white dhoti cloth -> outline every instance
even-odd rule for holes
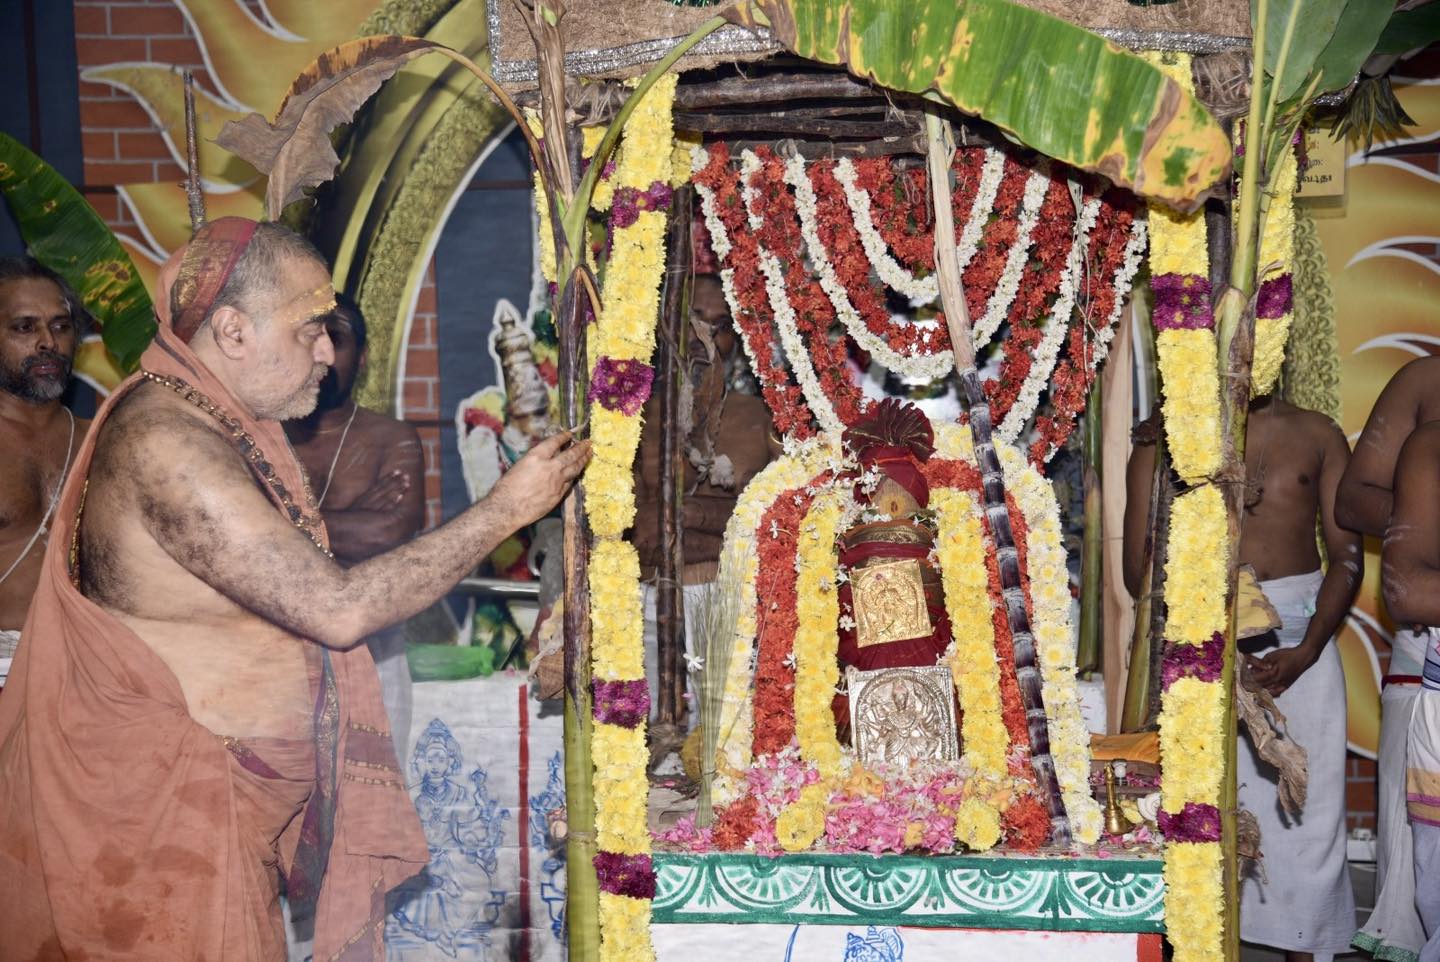
[[[1440,962],[1440,631],[1432,627],[1428,633],[1426,657],[1422,673],[1422,688],[1414,700],[1406,750],[1406,777],[1407,807],[1413,834],[1417,909],[1427,938],[1419,956],[1421,962]]]
[[[1355,909],[1346,856],[1345,799],[1346,727],[1345,685],[1339,654],[1333,644],[1328,644],[1318,660],[1276,701],[1287,722],[1287,733],[1307,751],[1309,781],[1306,805],[1297,818],[1288,817],[1278,803],[1278,772],[1259,759],[1250,740],[1242,734],[1237,752],[1238,803],[1254,814],[1259,824],[1266,881],[1253,871],[1242,878],[1240,927],[1243,940],[1290,951],[1311,952],[1320,960],[1348,950],[1355,928]],[[1242,647],[1255,655],[1300,645],[1313,612],[1323,574],[1316,572],[1262,582],[1261,587],[1282,619],[1281,628]]]
[[[1417,695],[1427,633],[1416,633],[1407,629],[1395,632],[1389,669],[1381,698],[1381,723],[1378,762],[1377,851],[1376,897],[1373,912],[1352,943],[1378,959],[1400,962],[1414,962],[1425,939],[1416,903],[1415,866],[1412,835],[1406,813],[1406,752],[1408,728]]]

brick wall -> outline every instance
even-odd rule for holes
[[[185,171],[174,161],[157,126],[137,100],[114,86],[81,81],[79,90],[84,162],[83,194],[112,228],[139,238],[138,226],[114,190],[117,185],[181,180]],[[193,70],[198,86],[213,90],[199,45],[173,0],[74,0],[78,69],[126,61],[163,63]],[[415,374],[415,384],[405,384],[406,418],[418,422],[426,457],[427,525],[437,524],[441,516],[438,366],[435,313],[436,305],[432,268],[428,271],[414,323],[406,369]]]
[[[427,527],[437,526],[442,518],[440,492],[441,471],[440,424],[443,418],[439,406],[440,393],[437,324],[437,301],[433,263],[427,270],[418,298],[405,355],[405,375],[402,400],[405,419],[416,423],[424,447],[427,499]]]

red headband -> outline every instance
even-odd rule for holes
[[[176,335],[187,344],[209,315],[220,292],[232,273],[259,226],[256,221],[239,217],[223,217],[203,225],[188,244],[180,261],[178,274],[171,293],[171,326]]]

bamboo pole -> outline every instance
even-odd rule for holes
[[[1081,565],[1081,588],[1079,633],[1076,656],[1076,670],[1082,677],[1101,668],[1102,601],[1103,597],[1102,538],[1103,507],[1101,497],[1102,465],[1102,385],[1098,378],[1092,385],[1087,400],[1084,419],[1082,496],[1084,508]]]
[[[599,957],[598,882],[593,864],[597,852],[591,747],[592,715],[588,570],[589,538],[584,502],[584,483],[578,481],[564,502],[564,574],[563,607],[565,698],[563,728],[568,833],[566,843],[567,882],[566,903],[567,941],[570,962],[592,962]],[[588,302],[580,282],[572,276],[561,293],[557,324],[561,350],[559,377],[561,407],[567,424],[574,425],[584,420],[585,334]]]
[[[938,282],[963,400],[968,412],[976,463],[982,475],[983,509],[996,551],[1001,589],[1013,642],[1014,660],[1030,743],[1030,761],[1041,801],[1046,805],[1051,824],[1050,843],[1059,848],[1068,847],[1073,839],[1049,746],[1049,728],[1043,702],[1042,683],[1035,644],[1025,606],[1018,554],[1014,541],[1003,473],[993,439],[990,407],[975,365],[972,331],[955,244],[951,203],[950,170],[955,148],[951,126],[931,109],[926,112],[927,153],[934,218],[934,241]]]
[[[663,287],[657,362],[659,386],[660,448],[660,510],[658,514],[660,555],[657,573],[656,620],[659,683],[656,725],[652,731],[652,755],[658,760],[678,747],[684,736],[687,708],[685,700],[686,674],[683,656],[686,646],[682,576],[684,565],[683,538],[683,514],[685,453],[679,415],[681,378],[686,376],[683,362],[688,334],[688,284],[691,271],[690,221],[691,188],[683,187],[674,192],[667,231],[667,267]]]

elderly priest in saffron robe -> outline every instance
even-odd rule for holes
[[[161,327],[137,372],[102,407],[61,497],[40,583],[0,708],[0,962],[59,959],[236,962],[285,959],[278,893],[315,910],[315,957],[330,960],[380,960],[385,892],[424,866],[427,850],[398,766],[365,635],[417,612],[442,595],[515,529],[549,512],[588,459],[589,447],[560,434],[535,447],[479,504],[432,533],[348,569],[336,564],[303,471],[286,442],[279,422],[309,413],[333,353],[324,327],[335,302],[326,263],[307,242],[282,227],[227,217],[206,225],[162,273]]]

